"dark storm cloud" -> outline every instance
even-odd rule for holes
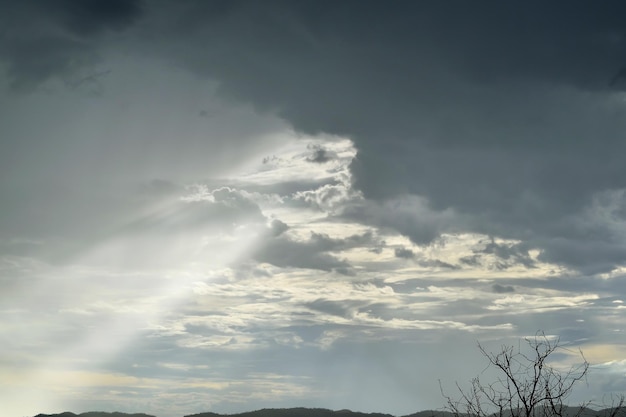
[[[18,2],[3,2],[0,6],[0,22],[3,30],[0,36],[0,59],[5,64],[13,87],[30,89],[53,77],[60,76],[70,80],[76,77],[83,68],[88,68],[98,62],[101,38],[105,33],[125,30],[142,16],[142,6],[140,1],[132,0],[116,0],[103,2],[98,0],[78,1],[65,0],[53,2],[38,0],[27,0]]]
[[[552,239],[541,241],[541,247],[545,249],[539,257],[539,260],[569,265],[589,274],[601,273],[611,269],[616,265],[623,263],[626,249],[623,242],[615,242],[608,239],[578,240],[568,239],[556,237]]]
[[[573,246],[586,245],[588,235],[597,234],[611,254],[625,250],[623,241],[611,240],[601,224],[587,225],[583,231],[573,228],[598,192],[626,187],[626,169],[619,156],[626,150],[621,134],[626,127],[626,108],[609,84],[626,59],[626,27],[621,19],[626,7],[617,1],[604,3],[572,2],[566,4],[480,2],[400,2],[345,2],[254,3],[242,2],[219,15],[211,14],[212,25],[203,25],[201,5],[186,5],[166,32],[170,52],[196,72],[219,79],[222,94],[251,102],[260,109],[276,111],[301,131],[350,135],[359,151],[352,168],[356,184],[369,199],[384,201],[402,194],[421,195],[436,214],[450,208],[457,214],[437,228],[413,219],[400,223],[388,219],[386,223],[420,244],[432,242],[443,231],[454,229],[523,240],[542,250],[544,257],[576,268],[574,253],[559,254],[550,241],[562,238]],[[610,270],[625,258],[589,259],[599,270]],[[174,50],[184,40],[185,50]]]
[[[363,221],[400,231],[418,244],[429,244],[446,232],[470,232],[521,240],[528,247],[542,250],[541,259],[581,269],[581,258],[593,273],[610,270],[626,260],[624,238],[615,235],[610,221],[624,221],[615,211],[601,217],[608,203],[593,203],[599,192],[617,193],[626,186],[626,167],[621,158],[626,149],[622,134],[626,129],[626,109],[615,81],[626,61],[626,5],[617,1],[597,3],[576,1],[565,4],[538,2],[420,2],[332,1],[207,3],[201,2],[149,3],[108,10],[93,10],[90,4],[53,13],[53,23],[75,37],[47,36],[10,26],[19,36],[3,41],[2,54],[12,76],[32,83],[72,70],[82,59],[98,53],[95,39],[107,30],[126,29],[143,53],[173,61],[208,79],[216,79],[223,96],[252,103],[258,110],[277,113],[301,132],[349,135],[359,152],[351,167],[354,183],[374,205],[353,215]],[[408,195],[421,197],[420,212],[414,214],[412,204],[394,204]],[[41,10],[28,19],[23,7],[10,6],[30,23],[41,17]],[[80,15],[93,24],[88,28],[75,25]],[[311,156],[320,163],[326,158],[322,153]],[[29,9],[42,10],[35,2]]]
[[[457,232],[461,230],[464,219],[460,218],[453,210],[445,210],[441,211],[433,210],[423,197],[407,195],[379,202],[369,201],[352,201],[344,207],[339,217],[347,220],[360,222],[367,225],[375,225],[383,229],[397,230],[409,238],[415,243],[421,245],[431,244],[445,232]]]
[[[110,0],[106,1],[92,0],[81,1],[69,0],[63,0],[54,2],[50,2],[41,0],[36,0],[32,3],[41,7],[53,16],[58,17],[63,26],[73,33],[82,36],[92,36],[107,30],[122,30],[126,28],[136,21],[142,14],[142,0]]]

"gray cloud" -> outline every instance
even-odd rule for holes
[[[530,256],[528,252],[528,247],[524,244],[498,244],[493,239],[483,247],[485,248],[473,250],[475,254],[490,254],[495,256],[499,261],[497,265],[501,269],[505,269],[516,264],[520,264],[528,268],[532,268],[535,267],[535,261]]]
[[[335,269],[344,268],[348,268],[349,264],[345,261],[339,259],[325,252],[314,239],[304,242],[297,242],[281,236],[266,240],[251,256],[259,262],[266,262],[279,267],[289,267],[315,269],[329,272]]]
[[[125,29],[134,23],[143,13],[141,0],[114,0],[105,2],[101,2],[94,0],[90,0],[79,2],[74,2],[70,0],[61,0],[63,1],[53,3],[42,1],[34,1],[33,4],[39,4],[53,16],[57,16],[64,26],[73,33],[85,37],[94,35],[106,30],[121,30]]]
[[[99,48],[102,44],[102,36],[111,31],[115,32],[125,30],[135,23],[143,14],[141,2],[136,0],[126,1],[115,0],[110,2],[101,2],[90,0],[82,2],[65,1],[51,2],[35,0],[28,0],[21,2],[3,2],[0,8],[3,35],[0,39],[0,58],[7,66],[7,71],[14,88],[29,90],[54,77],[73,77],[85,69],[93,73],[97,72],[92,67],[99,62]]]
[[[333,159],[336,155],[332,152],[319,145],[309,145],[308,148],[311,152],[311,155],[307,157],[307,161],[314,163],[325,163]]]
[[[436,259],[423,259],[419,261],[418,262],[421,266],[433,268],[439,268],[455,270],[456,269],[460,269],[460,267],[456,265]]]
[[[399,258],[410,259],[415,257],[415,253],[411,250],[403,247],[401,248],[395,248],[394,251],[395,257]]]
[[[480,264],[480,256],[476,255],[471,255],[473,256],[469,256],[461,257],[459,260],[461,263],[472,266],[479,266]]]
[[[459,216],[452,210],[437,211],[432,208],[425,198],[411,195],[403,195],[396,198],[382,201],[368,200],[360,200],[352,201],[344,207],[338,217],[346,220],[360,222],[364,224],[375,225],[381,228],[398,231],[411,239],[414,243],[422,245],[430,244],[446,232],[451,233],[461,230],[464,221],[463,217]]]
[[[336,257],[331,253],[358,247],[365,247],[376,246],[378,241],[372,232],[354,235],[342,239],[332,238],[325,234],[312,232],[308,240],[302,241],[294,239],[282,233],[287,230],[282,222],[274,220],[271,225],[268,237],[252,252],[251,257],[260,262],[266,262],[276,266],[315,269],[329,272],[333,270],[344,275],[350,275],[354,273],[349,263]]]
[[[304,304],[306,307],[319,312],[345,318],[351,318],[359,303],[349,302],[342,302],[319,299],[314,301]]]
[[[515,288],[512,286],[507,286],[499,284],[493,284],[492,287],[493,292],[498,293],[506,293],[515,292]]]
[[[272,220],[272,221],[270,225],[270,231],[271,235],[275,237],[280,235],[289,229],[289,226],[283,222],[277,219]]]

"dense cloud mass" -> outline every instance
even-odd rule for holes
[[[484,367],[474,349],[477,340],[491,349],[543,330],[573,348],[557,358],[558,366],[570,366],[579,347],[593,365],[589,388],[594,398],[623,390],[626,241],[626,4],[620,1],[516,2],[320,0],[56,1],[0,2],[0,342],[7,352],[0,360],[0,401],[14,417],[58,410],[121,409],[170,417],[210,410],[233,412],[276,406],[316,406],[402,413],[442,406],[436,380],[463,382]]]
[[[52,3],[38,0],[29,0],[22,2],[5,2],[1,5],[3,34],[0,44],[0,51],[13,87],[30,89],[51,78],[61,76],[71,79],[78,75],[73,72],[80,71],[82,66],[92,65],[99,55],[97,50],[99,39],[110,32],[122,31],[132,25],[142,14],[142,8],[139,1],[119,1],[102,2],[90,0],[84,2],[62,1]]]
[[[347,135],[354,140],[359,153],[352,166],[355,184],[368,199],[384,201],[408,194],[423,197],[434,211],[452,210],[457,214],[446,221],[448,230],[472,232],[523,240],[531,247],[541,249],[543,259],[580,269],[581,252],[591,253],[600,245],[605,255],[585,255],[585,263],[591,271],[608,271],[622,263],[623,241],[612,232],[613,222],[624,220],[613,204],[619,205],[626,172],[620,156],[624,150],[624,106],[618,80],[614,80],[624,62],[625,46],[622,3],[609,1],[601,6],[576,1],[565,6],[538,2],[511,4],[484,2],[479,4],[424,2],[420,3],[343,2],[256,3],[252,2],[216,3],[192,2],[169,8],[167,18],[149,7],[137,32],[160,39],[150,52],[176,60],[197,73],[219,81],[221,94],[250,102],[260,110],[275,112],[303,132],[322,132]],[[415,243],[429,243],[440,231],[408,234]],[[326,155],[318,148],[310,160],[323,161]],[[606,215],[596,216],[595,210],[602,210]]]

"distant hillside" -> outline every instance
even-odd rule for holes
[[[255,411],[233,414],[222,414],[209,412],[188,415],[184,417],[393,417],[392,415],[380,413],[364,413],[347,410],[343,410],[335,411],[326,409],[308,408],[289,408],[287,409],[263,409]],[[452,417],[455,415],[449,411],[433,410],[425,410],[402,417]],[[584,408],[579,417],[609,417],[611,409],[594,410],[589,408]],[[573,417],[579,411],[579,407],[566,407],[562,417]],[[622,409],[618,413],[616,417],[626,417],[626,409]]]
[[[452,413],[447,411],[433,410],[423,410],[425,411],[421,411],[408,415],[402,417],[452,417],[455,415]]]
[[[209,412],[187,415],[184,417],[394,417],[393,415],[381,413],[368,413],[356,412],[349,410],[342,410],[336,411],[320,408],[281,408],[279,409],[264,409],[253,411],[234,414],[222,414]],[[89,412],[78,414],[67,412],[57,414],[39,414],[34,417],[156,417],[151,415],[140,413],[132,414],[116,412],[111,413],[107,412]],[[453,413],[447,411],[433,410],[425,410],[402,417],[454,417]],[[609,417],[611,409],[594,410],[589,408],[585,408],[580,415],[580,417]],[[573,417],[579,409],[578,407],[567,407],[562,417]],[[620,410],[615,417],[626,417],[626,408]]]
[[[427,410],[429,411],[422,411],[402,417],[454,417],[453,413],[446,411]],[[589,408],[584,408],[578,417],[609,417],[612,411],[610,408],[598,410],[596,410]],[[563,417],[573,417],[579,412],[580,408],[578,407],[568,407],[564,407]],[[621,409],[616,415],[616,417],[626,417],[626,409]],[[509,412],[503,415],[509,417],[513,414]]]
[[[132,414],[117,412],[88,412],[77,414],[70,412],[65,412],[58,414],[39,414],[34,417],[155,417],[155,416],[142,413],[138,413]]]
[[[327,409],[317,408],[283,408],[279,409],[263,409],[255,411],[226,415],[209,412],[189,415],[184,417],[272,417],[395,417],[389,414],[377,413],[367,413],[355,412],[348,410],[343,410],[335,411]]]

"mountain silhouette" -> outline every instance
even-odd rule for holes
[[[132,414],[119,412],[102,412],[93,411],[89,412],[85,412],[80,414],[76,414],[71,412],[65,412],[58,414],[39,414],[33,417],[155,417],[155,416],[142,413],[136,413]]]
[[[193,414],[184,417],[223,417],[227,416],[232,417],[395,417],[390,414],[380,413],[370,413],[354,412],[350,410],[342,410],[336,411],[320,408],[309,408],[300,407],[296,408],[261,409],[254,411],[226,415],[209,412],[205,413]]]
[[[397,417],[390,414],[382,413],[369,413],[357,412],[345,409],[335,411],[333,410],[321,408],[308,408],[301,407],[297,408],[267,408],[253,411],[231,414],[223,414],[212,412],[205,412],[194,414],[185,415],[184,417]],[[39,414],[33,417],[156,417],[152,415],[141,413],[132,414],[119,412],[88,412],[77,414],[70,412],[64,412],[59,414]],[[570,407],[564,407],[562,417],[573,417],[578,415],[580,417],[610,417],[613,410],[610,408],[595,410],[590,408]],[[448,411],[436,410],[426,410],[402,416],[400,417],[454,417],[454,414]],[[626,417],[626,409],[622,408],[615,415],[615,417]],[[505,414],[505,417],[514,415],[510,412]]]

